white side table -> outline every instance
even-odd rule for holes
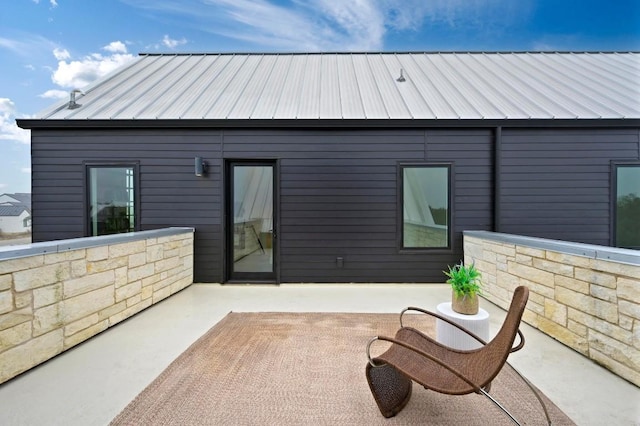
[[[451,309],[451,302],[442,303],[437,306],[437,313],[464,327],[486,341],[489,341],[489,315],[487,311],[480,308],[478,314],[472,315],[459,314]],[[456,349],[465,350],[475,349],[481,347],[480,343],[462,331],[444,321],[437,319],[436,324],[436,335],[437,341],[445,345]]]

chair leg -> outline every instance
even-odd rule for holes
[[[406,405],[410,399],[412,391],[412,381],[408,377],[401,373],[394,367],[388,364],[383,364],[374,368],[370,363],[367,363],[366,370],[366,374],[370,389],[382,415],[386,418],[392,417],[399,413]]]

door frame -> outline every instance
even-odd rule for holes
[[[280,204],[279,193],[279,184],[280,180],[279,165],[277,159],[224,159],[223,227],[223,245],[224,283],[247,283],[276,284],[280,283],[279,240]],[[273,263],[271,272],[233,272],[233,265],[234,218],[233,205],[233,170],[234,166],[268,166],[272,168],[272,186],[273,208],[272,219],[273,223],[272,240],[272,251]]]

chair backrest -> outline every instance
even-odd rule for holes
[[[515,290],[508,312],[500,330],[494,338],[484,347],[478,350],[476,354],[478,358],[473,372],[471,373],[479,383],[487,384],[493,380],[503,367],[512,348],[518,331],[522,316],[528,300],[529,292],[528,288],[523,286],[518,286]]]

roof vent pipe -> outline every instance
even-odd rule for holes
[[[401,67],[400,72],[400,77],[395,80],[399,82],[404,82],[406,81],[403,75],[403,70]]]
[[[75,109],[80,107],[81,105],[76,102],[76,94],[83,94],[83,92],[78,89],[75,89],[70,92],[70,99],[68,105],[68,109]]]

